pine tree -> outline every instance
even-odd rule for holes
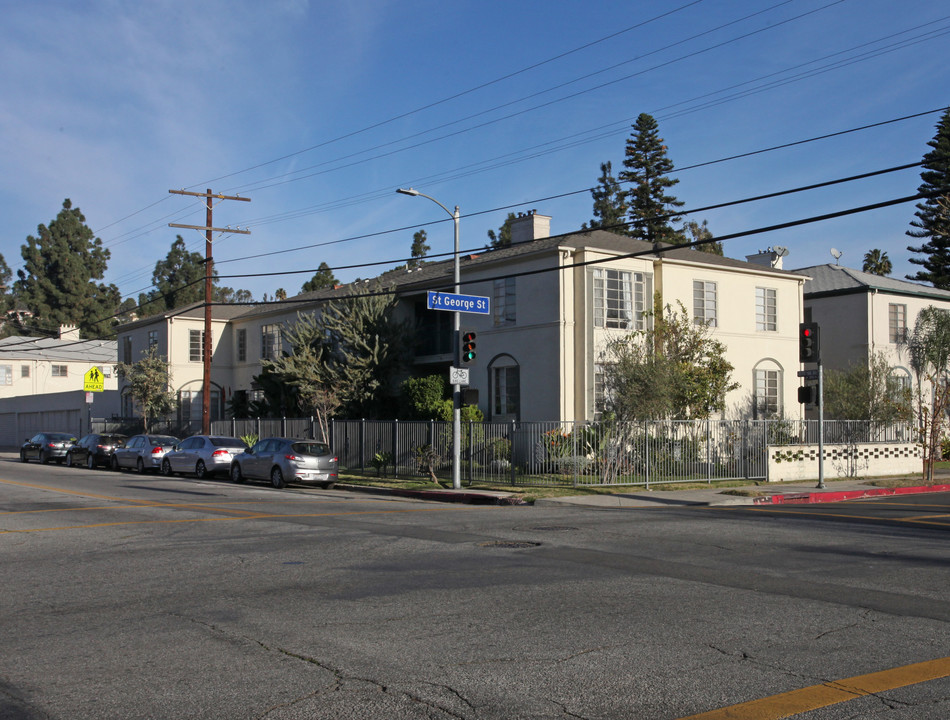
[[[917,191],[931,195],[917,206],[916,219],[910,223],[916,229],[907,231],[908,236],[926,240],[921,246],[908,246],[907,250],[925,257],[910,257],[909,261],[924,268],[913,275],[906,275],[908,279],[930,283],[937,288],[950,289],[950,109],[947,109],[936,126],[937,131],[933,139],[927,144],[933,149],[923,156],[922,182]]]
[[[110,253],[85,223],[85,218],[78,207],[73,209],[70,199],[65,199],[61,210],[48,227],[42,224],[38,226],[38,237],[29,236],[20,250],[25,266],[17,272],[18,278],[13,287],[20,302],[33,313],[35,323],[54,334],[60,325],[77,325],[84,337],[102,337],[112,333],[112,324],[108,319],[120,304],[121,296],[116,285],[94,282],[104,277]]]
[[[165,259],[156,262],[152,277],[153,290],[139,295],[140,315],[145,317],[204,300],[205,285],[204,287],[205,271],[204,258],[200,253],[188,251],[184,240],[181,235],[177,235]]]
[[[339,284],[332,271],[326,262],[321,262],[316,272],[310,280],[304,283],[301,289],[301,293],[312,292],[322,289],[332,288]]]
[[[634,131],[627,140],[624,170],[619,174],[619,181],[632,184],[627,192],[628,215],[630,223],[629,234],[651,242],[662,242],[681,245],[685,240],[683,233],[674,229],[672,223],[681,220],[674,210],[684,204],[666,191],[679,182],[667,176],[675,167],[667,155],[667,148],[658,134],[658,124],[652,116],[641,113],[633,126]]]
[[[612,174],[612,163],[608,161],[600,165],[601,172],[597,186],[591,190],[593,201],[593,218],[590,223],[582,226],[583,230],[604,229],[617,234],[628,234],[626,223],[627,205],[625,198],[626,194],[617,180]]]
[[[411,260],[407,263],[407,267],[411,269],[417,268],[421,266],[422,260],[432,248],[426,243],[427,235],[425,229],[421,229],[413,235],[413,242],[411,248]]]

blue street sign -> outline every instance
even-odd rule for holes
[[[432,310],[455,311],[489,315],[489,298],[485,297],[428,291],[427,296],[427,308]]]

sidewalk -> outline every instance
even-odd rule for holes
[[[821,503],[855,499],[935,492],[950,492],[950,471],[936,472],[934,486],[915,485],[895,488],[874,487],[868,484],[873,478],[826,481],[824,489],[818,489],[816,481],[738,486],[729,488],[711,487],[707,488],[657,491],[634,487],[609,494],[571,496],[539,499],[534,502],[535,506],[559,506],[569,505],[608,508],[632,508],[688,506],[712,506]],[[512,493],[470,489],[392,489],[337,483],[336,489],[434,501],[486,505],[501,505],[522,504],[519,495]]]

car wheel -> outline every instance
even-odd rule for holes
[[[28,460],[24,451],[20,451],[20,458],[21,462],[25,463],[29,461]]]
[[[74,463],[73,460],[73,456],[71,453],[67,453],[66,457],[66,461],[65,463],[67,467],[73,467]]]
[[[116,456],[112,456],[110,462],[110,466],[113,471],[119,471],[120,469],[118,460]]]
[[[271,472],[271,482],[273,486],[278,489],[284,488],[286,484],[284,480],[283,474],[279,466],[275,466]]]
[[[169,461],[166,458],[161,465],[161,471],[162,475],[166,476],[170,476],[173,474],[171,466]]]
[[[209,476],[205,464],[201,459],[196,463],[195,470],[195,475],[197,479],[203,479]]]
[[[87,460],[86,465],[91,470],[96,468],[97,464],[95,457],[91,454],[87,456]]]
[[[139,474],[144,474],[146,471],[144,463],[141,457],[138,457],[136,464],[136,469]]]
[[[44,452],[46,451],[41,451],[39,458],[40,458],[40,462],[43,464],[49,464],[50,460],[50,458],[47,453]]]
[[[236,463],[231,465],[230,475],[232,482],[239,484],[244,482],[246,480],[242,474],[240,466]]]

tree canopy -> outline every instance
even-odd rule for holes
[[[593,201],[593,218],[589,224],[585,223],[581,228],[585,230],[604,229],[617,234],[628,234],[626,223],[626,216],[628,209],[626,199],[626,193],[612,173],[612,163],[608,161],[600,165],[601,173],[596,187],[591,190]]]
[[[321,262],[312,278],[304,283],[300,292],[313,292],[319,290],[332,288],[339,284],[331,269],[326,262]]]
[[[407,263],[407,267],[411,269],[420,267],[423,259],[431,249],[427,242],[427,235],[425,229],[419,229],[413,236],[413,242],[411,248],[411,260]]]
[[[157,353],[157,348],[151,347],[144,355],[140,361],[133,363],[119,363],[116,367],[116,372],[127,384],[127,390],[141,412],[143,417],[144,431],[148,434],[151,420],[169,413],[175,409],[177,400],[174,392],[169,389],[171,379],[167,360]]]
[[[928,198],[917,204],[916,220],[910,222],[914,229],[906,231],[908,236],[924,240],[920,246],[908,246],[908,250],[923,257],[910,257],[910,262],[923,268],[914,275],[906,275],[908,279],[930,283],[937,288],[950,289],[950,108],[944,112],[938,123],[935,136],[928,144],[932,149],[923,156],[922,184],[917,188],[920,194],[929,194]]]
[[[35,323],[50,333],[55,333],[60,325],[76,325],[85,338],[111,335],[113,323],[108,319],[120,304],[121,296],[116,285],[94,282],[104,277],[110,254],[85,223],[85,218],[78,207],[74,208],[70,200],[66,198],[59,213],[49,226],[39,224],[36,237],[29,235],[21,249],[24,267],[18,270],[14,290],[20,302],[33,313]]]
[[[156,262],[152,277],[153,290],[139,295],[139,315],[147,316],[169,311],[189,304],[205,301],[205,258],[201,253],[189,251],[181,235],[177,235],[165,259]],[[219,285],[217,269],[212,269],[212,301],[230,303],[239,302],[251,302],[254,298],[248,290],[236,289]]]
[[[290,389],[290,393],[274,399],[285,404],[283,410],[293,410],[287,404],[295,403],[299,409],[320,414],[338,408],[354,417],[377,417],[393,410],[394,380],[407,364],[409,349],[413,347],[412,328],[408,323],[395,320],[396,295],[377,287],[359,295],[353,295],[328,302],[318,314],[301,314],[295,323],[285,328],[284,335],[290,346],[290,352],[279,358],[262,361],[263,376],[270,376],[272,387]]]
[[[892,272],[893,266],[886,252],[879,249],[871,249],[864,255],[862,269],[865,272],[881,276],[887,276]]]
[[[511,223],[517,219],[515,213],[509,212],[506,219],[496,234],[494,230],[489,229],[487,232],[490,242],[489,246],[493,249],[499,249],[511,246]]]
[[[691,419],[708,417],[712,412],[724,410],[725,395],[740,386],[731,380],[733,366],[725,358],[725,344],[711,338],[707,326],[694,323],[681,303],[677,310],[667,305],[661,315],[654,315],[651,328],[634,332],[610,342],[604,354],[604,409],[620,420]]]

